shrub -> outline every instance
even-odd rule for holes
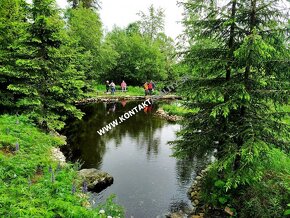
[[[238,217],[245,218],[250,217],[261,218],[282,217],[286,212],[290,197],[290,180],[289,176],[290,172],[290,159],[286,154],[278,149],[270,149],[268,159],[263,161],[262,178],[260,181],[243,185],[236,189],[234,188],[227,190],[226,185],[226,181],[222,181],[223,175],[219,174],[217,163],[212,164],[208,172],[203,181],[201,197],[203,201],[214,207],[223,209],[227,206],[237,211]]]

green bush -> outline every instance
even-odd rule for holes
[[[290,197],[290,161],[289,157],[278,149],[272,149],[269,153],[269,160],[265,162],[264,169],[264,175],[261,181],[250,186],[243,190],[242,191],[242,195],[238,202],[244,202],[243,207],[241,207],[240,216],[243,217],[255,217],[260,218],[281,217],[286,210]]]
[[[237,211],[237,216],[243,218],[252,217],[259,218],[282,217],[286,212],[290,197],[290,160],[288,156],[278,149],[271,149],[268,153],[268,158],[263,161],[262,179],[256,182],[243,185],[236,189],[234,188],[228,190],[226,186],[227,181],[223,181],[223,175],[219,174],[217,163],[212,164],[208,172],[203,181],[201,197],[203,201],[217,208],[223,209],[227,206],[231,208],[235,211]]]

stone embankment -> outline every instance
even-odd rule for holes
[[[205,210],[205,206],[201,201],[201,196],[200,194],[202,181],[204,177],[208,170],[207,168],[203,170],[199,173],[199,174],[195,179],[188,191],[188,196],[192,203],[193,209],[194,216],[193,214],[191,218],[196,218],[205,216],[204,215]]]
[[[189,189],[187,194],[192,203],[193,208],[189,211],[185,212],[186,211],[180,211],[167,215],[167,218],[203,218],[205,213],[205,205],[201,203],[200,195],[201,185],[203,177],[204,177],[208,170],[207,169],[203,170],[202,170],[198,176],[197,175],[193,183]]]

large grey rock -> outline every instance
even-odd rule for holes
[[[78,175],[82,181],[86,181],[87,183],[88,191],[99,192],[111,185],[113,182],[113,177],[109,174],[105,172],[103,172],[94,168],[90,168],[92,169],[83,169],[79,171],[78,170]]]

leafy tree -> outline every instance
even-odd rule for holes
[[[185,83],[183,89],[183,95],[189,100],[188,107],[199,107],[199,112],[195,114],[188,114],[185,120],[185,128],[180,133],[182,137],[175,146],[175,155],[180,156],[186,156],[198,153],[202,155],[210,149],[217,149],[217,162],[213,164],[207,181],[211,181],[212,186],[203,191],[208,197],[211,204],[225,205],[230,203],[239,209],[240,205],[229,200],[229,196],[238,199],[241,193],[240,188],[246,186],[250,186],[262,179],[265,171],[263,164],[269,156],[269,150],[276,147],[289,153],[289,126],[281,120],[286,113],[280,111],[278,106],[288,104],[290,87],[289,80],[289,50],[287,50],[286,23],[287,18],[279,6],[280,1],[253,0],[249,1],[239,0],[232,0],[217,7],[214,1],[198,1],[188,0],[183,4],[187,15],[184,20],[189,47],[184,58],[190,69],[192,79]]]
[[[72,2],[72,6],[74,9],[81,5],[86,8],[92,8],[97,9],[101,8],[100,2],[101,3],[99,0],[68,0],[68,2]]]
[[[169,73],[173,74],[173,66],[177,61],[175,57],[175,50],[174,41],[164,33],[164,13],[162,9],[154,9],[153,4],[149,9],[149,16],[143,12],[139,12],[140,20],[129,24],[127,28],[124,29],[116,28],[108,34],[105,39],[106,44],[111,46],[105,47],[104,51],[116,51],[112,55],[112,61],[107,61],[106,68],[101,75],[102,79],[109,80],[113,80],[116,82],[121,82],[124,78],[130,85],[141,85],[147,80],[165,80],[168,76]]]
[[[138,29],[142,36],[147,39],[149,43],[158,45],[160,52],[164,55],[165,61],[165,69],[168,74],[174,74],[173,70],[174,66],[177,62],[176,56],[176,52],[174,40],[170,37],[169,37],[164,33],[165,27],[165,18],[164,9],[161,8],[155,9],[152,4],[148,9],[148,13],[140,11],[138,14],[140,18],[135,24],[136,27],[138,24]]]
[[[120,82],[124,79],[130,84],[137,85],[141,85],[146,80],[150,80],[152,79],[157,80],[164,79],[167,77],[165,68],[166,64],[166,59],[164,55],[160,51],[158,43],[151,43],[138,32],[136,28],[131,25],[125,30],[116,28],[110,33],[106,36],[106,41],[113,45],[114,50],[117,52],[116,65],[111,67],[110,70],[106,71],[103,76],[104,79],[113,80],[116,82]]]
[[[140,26],[141,33],[145,36],[149,37],[152,40],[157,38],[159,33],[162,33],[164,30],[164,26],[165,24],[164,19],[165,17],[164,10],[160,8],[156,9],[155,9],[153,5],[152,5],[148,8],[149,12],[147,15],[145,12],[140,11],[138,14],[140,16],[140,20],[138,22]]]
[[[166,33],[159,33],[157,38],[155,41],[156,44],[157,42],[160,52],[164,55],[165,61],[165,69],[168,74],[174,74],[173,71],[174,71],[174,67],[177,63],[178,62],[177,58],[176,53],[175,43],[173,39],[165,34]],[[170,79],[172,79],[171,77]]]
[[[101,51],[103,51],[103,46],[101,49],[102,25],[98,13],[90,9],[82,7],[78,7],[75,9],[69,9],[66,15],[68,19],[68,34],[70,38],[74,41],[73,47],[78,50],[79,59],[79,63],[76,64],[78,70],[84,71],[88,83],[90,80],[97,79],[100,71],[102,71],[101,67],[103,64],[104,59],[101,59]]]
[[[82,71],[77,71],[74,66],[76,57],[76,52],[70,48],[70,41],[64,30],[64,23],[61,19],[58,11],[53,0],[34,0],[31,10],[31,18],[26,33],[21,36],[13,46],[13,57],[11,64],[6,66],[10,83],[6,88],[13,93],[16,102],[15,107],[27,112],[45,128],[62,128],[67,115],[80,118],[82,114],[74,105],[74,101],[82,95],[82,91],[84,75]]]

